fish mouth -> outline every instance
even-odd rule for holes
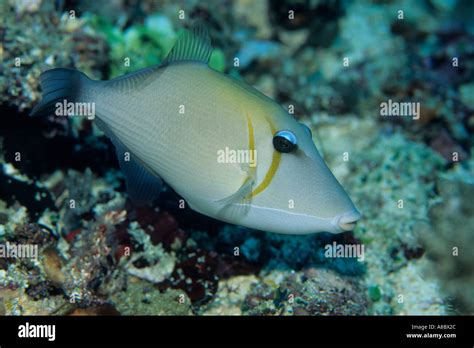
[[[333,224],[337,231],[340,232],[346,232],[354,230],[355,227],[357,222],[361,217],[361,216],[360,212],[355,209],[354,210],[344,214],[338,216],[333,220]]]

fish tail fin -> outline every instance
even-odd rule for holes
[[[40,76],[40,83],[42,90],[42,100],[33,109],[30,116],[38,116],[54,114],[55,104],[64,100],[71,102],[77,101],[83,94],[86,84],[93,82],[85,74],[77,70],[64,68],[56,68],[43,72]]]

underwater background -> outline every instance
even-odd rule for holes
[[[38,244],[38,258],[0,257],[0,315],[112,315],[333,315],[474,314],[474,135],[474,2],[466,0],[372,1],[305,0],[137,1],[132,0],[82,1],[6,0],[2,2],[0,89],[0,244]],[[311,128],[318,149],[363,216],[352,233],[297,236],[254,231],[208,218],[180,205],[180,197],[168,187],[153,205],[137,208],[130,203],[111,142],[88,119],[28,116],[40,99],[39,74],[54,67],[73,67],[96,79],[108,79],[161,62],[182,30],[198,19],[207,24],[214,47],[210,66],[251,84],[286,108],[294,108],[294,116]],[[420,117],[383,117],[381,105],[390,101],[420,103]],[[336,244],[364,245],[364,261],[352,257],[328,258],[324,246]]]

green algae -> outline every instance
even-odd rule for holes
[[[376,285],[371,285],[373,286],[369,286],[368,291],[369,296],[372,301],[375,302],[380,300],[382,296],[380,288]]]
[[[182,33],[183,29],[175,30],[171,21],[168,17],[160,14],[155,14],[148,16],[144,24],[138,23],[126,28],[121,28],[104,17],[88,14],[85,17],[88,23],[104,36],[110,47],[110,64],[109,66],[110,78],[115,77],[154,65],[160,64],[166,56],[173,46],[178,36]],[[211,67],[221,72],[225,70],[225,57],[222,50],[215,48],[211,56],[209,64]]]

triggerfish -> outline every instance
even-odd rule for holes
[[[336,233],[352,230],[360,216],[349,197],[322,159],[313,141],[310,129],[298,121],[273,100],[245,83],[212,69],[208,65],[212,50],[208,32],[203,24],[196,24],[180,36],[163,63],[106,81],[93,80],[77,70],[60,68],[45,71],[40,77],[43,94],[41,102],[33,109],[33,114],[54,113],[55,106],[67,103],[92,103],[95,107],[95,122],[114,144],[132,202],[145,203],[157,197],[162,186],[162,179],[181,196],[193,210],[216,219],[260,230],[290,234],[306,234],[324,231]]]

